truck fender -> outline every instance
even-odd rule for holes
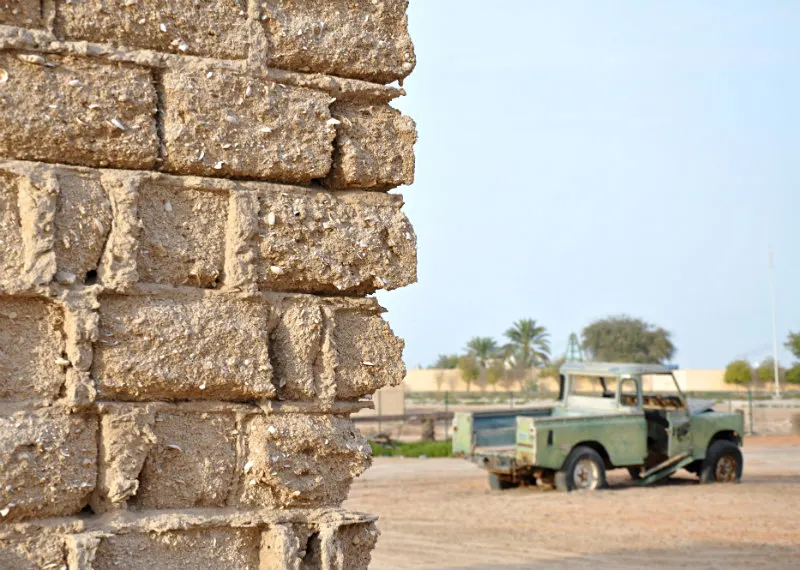
[[[565,459],[565,464],[568,459],[570,454],[577,448],[581,446],[589,447],[595,450],[602,458],[605,464],[606,469],[610,469],[614,466],[611,464],[609,456],[604,446],[598,442],[594,441],[584,441],[578,443],[574,445]],[[562,463],[562,470],[564,465]]]

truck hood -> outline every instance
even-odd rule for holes
[[[687,400],[687,404],[691,415],[695,415],[714,410],[715,402],[711,400],[688,398]]]

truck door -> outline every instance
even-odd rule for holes
[[[667,411],[667,418],[669,423],[668,440],[668,453],[669,457],[673,457],[683,454],[692,452],[691,425],[691,418],[688,408],[684,401],[682,409],[673,410]]]
[[[687,402],[681,391],[676,379],[673,374],[670,374],[674,385],[674,391],[664,395],[665,403],[667,407],[666,416],[669,423],[668,432],[668,453],[669,457],[673,457],[683,454],[692,452],[691,423],[691,417]]]

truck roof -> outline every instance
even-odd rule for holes
[[[677,365],[646,364],[626,363],[588,362],[572,361],[564,364],[561,369],[561,373],[567,374],[595,376],[614,376],[622,374],[642,375],[647,374],[668,374],[678,369]]]

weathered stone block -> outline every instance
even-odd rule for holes
[[[269,62],[272,66],[291,70],[320,72],[384,83],[404,78],[412,71],[416,63],[413,46],[408,33],[406,12],[407,0],[264,0],[261,5],[261,19],[267,33]]]
[[[337,400],[356,400],[384,386],[399,384],[406,373],[401,358],[404,342],[396,337],[381,316],[382,310],[375,300],[352,301],[327,298],[321,302],[313,297],[293,296],[280,304],[278,311],[280,319],[272,332],[270,352],[274,369],[273,383],[277,386],[279,399],[332,401]]]
[[[393,289],[416,282],[416,240],[410,224],[401,210],[402,197],[364,193],[332,193],[271,186],[259,193],[260,202],[258,256],[259,286],[268,289],[300,292],[364,294],[380,289]]]
[[[344,525],[339,528],[335,538],[342,552],[343,568],[350,570],[368,570],[371,560],[371,554],[380,535],[375,523],[365,523]]]
[[[371,448],[349,419],[334,416],[285,414],[272,416],[259,415],[249,418],[246,430],[247,462],[244,469],[240,504],[254,507],[271,506],[315,507],[338,506],[346,499],[353,478],[361,474],[371,463]]]
[[[245,0],[162,0],[142,2],[122,2],[109,4],[106,0],[73,0],[57,3],[56,32],[60,37],[70,40],[84,40],[173,53],[221,58],[241,59],[247,56],[248,34]]]
[[[55,233],[54,248],[58,272],[69,281],[73,275],[77,282],[85,282],[89,272],[96,271],[112,222],[111,205],[97,175],[68,169],[59,169],[57,175],[59,192],[55,217]]]
[[[69,169],[51,169],[36,166],[15,173],[12,167],[0,170],[0,249],[4,254],[0,259],[0,289],[7,288],[11,291],[48,283],[54,278],[66,283],[85,282],[87,272],[96,270],[111,224],[111,210],[109,202],[97,177]]]
[[[261,552],[261,568],[272,569],[289,568],[307,570],[319,570],[335,568],[346,570],[367,570],[371,559],[371,551],[374,547],[380,533],[373,522],[354,522],[342,524],[332,523],[319,525],[315,524],[273,524],[262,533]]]
[[[230,491],[236,478],[237,444],[236,418],[234,413],[180,413],[158,412],[151,427],[155,441],[148,451],[139,479],[139,487],[131,502],[135,507],[147,509],[222,507],[226,505]]]
[[[57,407],[37,410],[6,413],[0,416],[0,480],[0,513],[3,521],[10,522],[30,518],[73,515],[86,505],[94,487],[97,475],[96,457],[97,453],[96,440],[97,422],[95,418],[68,414]]]
[[[141,282],[198,285],[204,287],[214,287],[221,279],[224,266],[226,225],[229,193],[170,186],[168,182],[146,181],[139,189],[138,213],[142,223],[137,261],[138,276]]]
[[[122,64],[102,64],[75,58],[4,52],[0,54],[0,67],[9,74],[0,96],[0,154],[4,157],[81,165],[149,169],[155,164],[158,145],[155,120],[156,96],[149,71]]]
[[[40,299],[0,296],[0,400],[15,401],[34,399],[52,400],[57,398],[66,379],[65,366],[68,362],[64,359],[66,347],[63,335],[64,317],[62,309],[54,303]]]
[[[100,397],[125,400],[180,399],[260,400],[274,397],[275,389],[271,382],[272,370],[269,358],[268,337],[271,326],[272,308],[261,298],[243,299],[213,291],[184,289],[175,291],[159,291],[157,296],[102,296],[100,310],[100,340],[96,345],[92,372],[97,381]]]
[[[272,356],[274,382],[277,386],[279,397],[288,400],[313,400],[317,398],[318,377],[322,372],[323,349],[328,348],[323,346],[326,324],[322,309],[317,302],[299,300],[282,308],[279,320],[270,337],[270,349]]]
[[[92,564],[93,570],[135,570],[199,568],[206,570],[259,569],[260,531],[256,528],[213,528],[207,529],[178,530],[155,533],[132,533],[103,538],[98,545]]]
[[[0,170],[0,283],[8,284],[17,278],[22,274],[24,263],[22,228],[18,203],[19,193],[16,174]],[[4,285],[0,284],[0,292]]]
[[[63,538],[56,532],[42,530],[24,529],[15,529],[8,524],[9,528],[0,528],[0,560],[3,570],[43,570],[48,569],[57,570],[67,568],[64,550]]]
[[[42,27],[41,9],[41,0],[0,0],[0,24],[30,28],[38,28]]]
[[[225,71],[203,73],[170,71],[164,74],[163,81],[165,155],[164,168],[172,172],[229,177],[246,177],[291,182],[305,182],[326,176],[331,165],[332,142],[335,134],[328,107],[329,95],[309,89],[290,87]]]
[[[153,428],[155,421],[155,411],[149,406],[116,406],[109,409],[103,409],[100,418],[100,429],[97,485],[90,502],[93,511],[99,514],[125,504],[127,500],[138,492],[140,484],[139,477],[150,450],[157,441]]]
[[[325,183],[329,187],[339,189],[361,189],[382,190],[413,183],[415,162],[413,147],[417,139],[416,128],[413,120],[387,105],[370,105],[339,101],[332,106],[331,112],[340,123],[337,127],[333,167]]]
[[[377,312],[370,314],[364,311],[342,310],[336,312],[332,336],[335,349],[335,361],[337,398],[343,400],[352,400],[371,393],[384,386],[394,386],[400,383],[406,372],[402,357],[404,341],[394,335],[387,322],[383,320]]]

